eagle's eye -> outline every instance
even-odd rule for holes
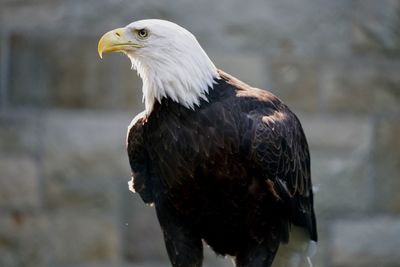
[[[147,29],[143,28],[145,29],[141,29],[137,30],[137,35],[140,39],[144,39],[148,37],[149,33]]]

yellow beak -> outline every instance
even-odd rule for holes
[[[102,54],[108,52],[121,52],[134,49],[135,48],[142,48],[143,46],[144,45],[137,44],[132,42],[128,37],[129,35],[126,28],[118,28],[105,33],[100,39],[98,45],[98,51],[100,58],[102,58]]]

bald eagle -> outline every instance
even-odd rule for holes
[[[282,101],[268,91],[254,88],[216,68],[193,35],[185,29],[171,22],[160,20],[142,20],[108,32],[102,36],[98,44],[100,58],[104,52],[122,52],[127,55],[143,82],[143,98],[146,109],[134,118],[128,129],[127,138],[127,148],[132,174],[130,189],[139,194],[145,203],[154,204],[157,216],[164,235],[165,245],[173,267],[197,267],[202,265],[203,255],[203,240],[219,255],[232,255],[237,266],[272,266],[274,260],[274,266],[311,266],[309,259],[310,249],[317,239],[316,221],[313,205],[313,195],[310,171],[310,157],[307,141],[299,120]]]

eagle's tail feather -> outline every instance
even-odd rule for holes
[[[290,235],[289,244],[281,244],[277,253],[274,261],[271,267],[313,267],[311,259],[316,253],[317,247],[316,242],[310,241],[309,237],[305,231],[301,227],[292,226]]]

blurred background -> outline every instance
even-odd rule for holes
[[[141,100],[141,82],[130,68],[130,61],[120,54],[107,55],[101,62],[97,54],[97,40],[107,31],[139,19],[158,18],[174,21],[193,32],[217,66],[255,86],[271,90],[292,108],[302,121],[311,148],[313,181],[316,189],[316,208],[320,234],[319,251],[314,260],[315,266],[330,267],[359,266],[400,267],[400,0],[255,0],[251,1],[211,0],[198,1],[112,0],[30,0],[0,0],[0,267],[42,267],[169,266],[153,208],[145,206],[138,196],[129,192],[127,182],[131,178],[125,147],[126,129],[131,120],[143,107]],[[205,266],[231,266],[230,260],[207,253]]]

